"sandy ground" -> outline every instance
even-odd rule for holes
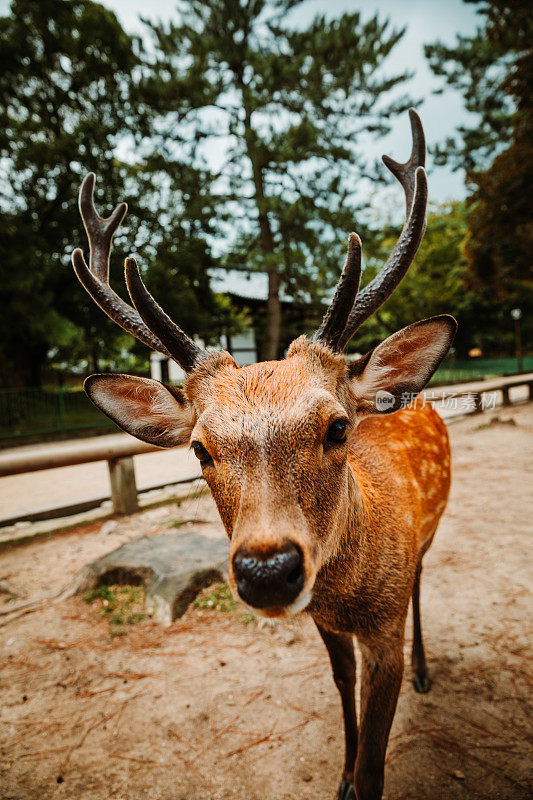
[[[166,629],[147,621],[134,625],[126,636],[110,638],[107,622],[78,597],[51,604],[0,629],[1,698],[0,723],[0,799],[9,800],[298,800],[335,797],[342,760],[341,711],[325,650],[309,618],[272,626],[241,622],[241,614],[190,609],[183,619]],[[454,457],[454,482],[449,506],[425,563],[422,606],[427,653],[434,685],[429,695],[416,695],[406,674],[388,750],[385,793],[387,800],[448,800],[452,799],[521,800],[532,797],[530,704],[531,672],[527,663],[531,576],[526,558],[533,515],[531,488],[533,409],[532,404],[459,421],[450,427]],[[206,535],[222,535],[211,500],[206,496],[140,513],[133,518],[89,523],[69,532],[1,552],[0,576],[32,597],[48,596],[70,580],[84,563],[133,537],[153,533],[187,520]],[[8,604],[0,598],[0,611],[18,604]]]

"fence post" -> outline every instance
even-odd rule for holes
[[[113,507],[115,513],[128,515],[136,512],[139,508],[138,503],[136,482],[135,477],[134,462],[132,457],[123,457],[125,458],[108,459],[108,465],[111,488],[111,495]]]
[[[510,400],[509,391],[509,387],[505,385],[502,389],[502,402],[503,406],[508,406],[511,404]]]

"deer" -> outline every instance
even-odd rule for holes
[[[90,248],[89,266],[79,248],[72,253],[74,272],[91,297],[110,318],[147,346],[176,360],[187,374],[182,389],[133,375],[94,374],[83,385],[91,401],[121,428],[139,439],[165,448],[189,443],[198,460],[230,541],[228,580],[233,594],[259,615],[280,619],[303,613],[311,616],[327,650],[344,718],[344,763],[337,800],[378,800],[382,797],[386,749],[404,672],[404,638],[409,602],[413,609],[412,678],[416,692],[425,693],[431,688],[423,644],[419,601],[423,557],[431,544],[447,502],[450,485],[450,448],[446,428],[435,409],[416,400],[450,348],[458,325],[454,317],[444,314],[408,324],[353,362],[342,351],[357,330],[383,304],[404,277],[417,252],[426,228],[427,187],[424,132],[418,113],[410,109],[412,152],[406,164],[383,155],[383,162],[404,189],[406,211],[404,227],[386,263],[364,289],[360,289],[362,245],[356,233],[349,235],[347,256],[331,303],[316,333],[295,339],[282,359],[238,367],[229,352],[204,350],[171,319],[147,290],[134,257],[125,259],[125,280],[133,306],[122,300],[109,285],[109,264],[112,240],[128,208],[123,202],[105,219],[99,216],[93,203],[94,173],[85,176],[78,201]],[[354,636],[361,656],[360,720],[355,710],[356,669]]]

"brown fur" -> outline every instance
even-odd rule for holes
[[[414,325],[390,338],[355,365],[348,366],[344,357],[302,336],[291,345],[286,359],[239,368],[228,353],[219,353],[201,363],[187,380],[183,393],[167,389],[159,383],[129,376],[94,376],[87,381],[87,390],[96,403],[129,432],[169,446],[188,440],[203,447],[202,468],[231,541],[229,575],[232,591],[238,592],[232,561],[238,550],[264,560],[294,545],[303,555],[303,588],[291,605],[260,609],[267,616],[287,616],[305,608],[312,616],[327,647],[343,705],[346,741],[345,762],[340,796],[345,800],[379,800],[382,794],[385,751],[403,673],[403,645],[405,621],[411,595],[414,609],[413,670],[417,690],[426,692],[429,685],[422,642],[418,605],[422,555],[430,544],[446,502],[450,484],[450,454],[446,428],[435,411],[414,404],[391,415],[376,416],[375,391],[390,388],[395,406],[412,386],[420,388],[449,346],[452,326],[439,318]],[[362,655],[361,718],[358,730],[354,704],[355,664],[352,637],[356,634]],[[340,420],[347,421],[347,441],[333,444],[327,436],[331,423]]]
[[[446,504],[450,483],[450,461],[447,431],[438,414],[431,408],[420,409],[408,407],[389,417],[366,418],[356,429],[350,442],[348,461],[353,477],[354,502],[348,513],[344,535],[339,538],[336,552],[319,573],[310,610],[316,620],[329,629],[365,636],[404,617],[410,598],[420,554],[425,544],[429,542]],[[331,599],[331,585],[335,584],[335,600]]]
[[[357,792],[357,800],[378,800],[382,792],[385,751],[403,672],[403,646],[405,619],[423,554],[430,544],[447,499],[450,483],[450,453],[446,429],[435,410],[412,405],[390,416],[368,417],[369,402],[357,395],[357,370],[349,369],[344,358],[302,337],[294,342],[285,361],[263,363],[239,369],[225,356],[195,372],[184,390],[199,416],[191,438],[202,442],[215,461],[203,470],[232,543],[230,558],[230,585],[236,591],[231,558],[241,545],[257,553],[276,552],[287,539],[297,543],[305,556],[305,589],[313,593],[306,611],[312,615],[328,649],[343,705],[346,735],[346,753],[342,787]],[[351,424],[347,446],[328,449],[322,444],[331,419],[347,417]],[[359,732],[353,703],[355,680],[352,634],[357,636],[362,653],[361,720]],[[426,676],[421,636],[412,664]],[[267,616],[285,616],[291,609],[264,609]]]
[[[427,188],[423,167],[425,148],[421,121],[411,108],[413,150],[406,165],[384,159],[405,190],[408,215],[403,232],[381,275],[356,297],[360,275],[360,240],[352,233],[349,254],[333,303],[312,343],[301,337],[292,343],[286,359],[238,369],[228,352],[208,357],[165,314],[145,289],[134,259],[126,260],[126,282],[140,318],[110,291],[107,280],[110,243],[126,209],[120,205],[108,220],[99,219],[92,201],[94,175],[86,176],[80,192],[80,208],[101,275],[94,275],[77,249],[72,260],[79,279],[110,317],[147,344],[175,357],[189,375],[183,394],[154,381],[127,376],[91,375],[85,389],[98,407],[134,436],[166,447],[191,440],[231,541],[229,579],[235,592],[234,556],[242,571],[247,559],[252,588],[268,586],[260,601],[241,584],[241,592],[258,606],[277,601],[278,606],[261,610],[269,616],[282,616],[308,608],[327,647],[342,702],[345,722],[345,763],[338,800],[381,800],[385,752],[403,673],[403,636],[409,598],[413,597],[415,689],[427,692],[428,684],[419,616],[421,557],[431,542],[449,492],[450,449],[444,427],[433,411],[410,408],[385,419],[364,419],[378,411],[397,411],[427,383],[451,345],[457,322],[445,315],[415,323],[392,335],[351,368],[321,341],[335,349],[342,346],[392,291],[413,258],[423,235]],[[358,637],[362,656],[361,717],[359,731],[355,711],[355,663],[352,634]],[[270,571],[270,579],[257,578],[257,569]],[[278,588],[282,581],[285,594],[272,589],[273,574]]]

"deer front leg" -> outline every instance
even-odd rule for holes
[[[356,670],[353,640],[352,636],[328,631],[315,622],[328,651],[332,667],[334,680],[341,698],[344,720],[345,742],[345,757],[344,768],[338,794],[338,800],[356,800],[354,785],[354,769],[357,753],[357,723],[355,703],[355,692]]]
[[[361,712],[358,753],[355,770],[355,787],[357,800],[381,800],[383,790],[385,758],[388,738],[394,715],[403,675],[403,641],[397,641],[392,646],[390,642],[380,645],[359,643],[362,655],[361,686]]]

